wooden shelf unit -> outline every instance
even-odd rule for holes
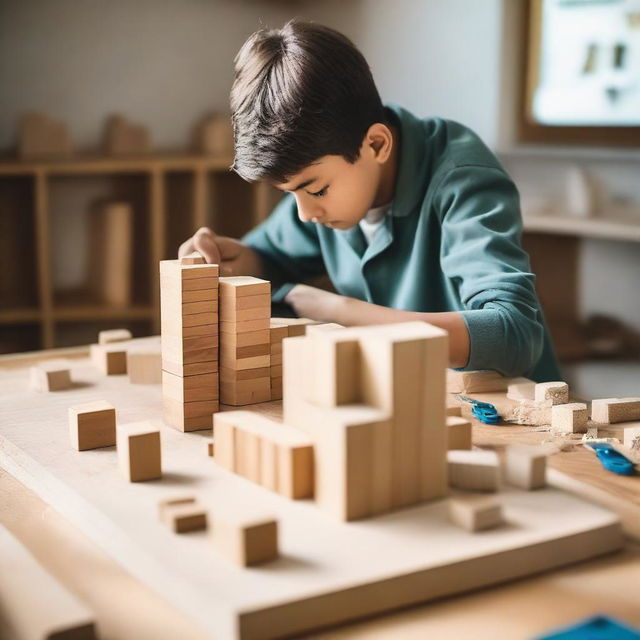
[[[155,154],[147,156],[123,158],[83,155],[57,160],[20,161],[13,158],[0,159],[0,353],[19,350],[49,349],[61,345],[55,334],[61,323],[92,323],[96,325],[136,323],[140,333],[159,333],[159,300],[158,261],[175,256],[179,244],[201,226],[211,226],[221,234],[239,237],[268,215],[277,201],[279,192],[263,183],[247,184],[229,170],[233,158],[184,154]],[[132,275],[134,295],[133,303],[126,307],[112,307],[79,292],[70,298],[53,289],[52,202],[57,184],[64,182],[67,189],[92,177],[110,179],[114,199],[127,199],[117,187],[117,180],[135,185],[138,201],[134,202],[137,228],[135,239],[148,243],[142,248]]]

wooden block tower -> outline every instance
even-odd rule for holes
[[[270,282],[249,276],[220,277],[220,399],[223,404],[235,406],[268,401],[271,399],[270,356]]]
[[[162,357],[162,382],[164,419],[166,423],[182,431],[212,428],[212,413],[219,411],[218,343],[218,265],[205,264],[203,258],[190,256],[177,260],[169,260],[160,262]]]

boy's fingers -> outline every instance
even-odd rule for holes
[[[194,250],[193,238],[189,238],[179,246],[178,253],[178,259],[193,252]]]
[[[199,232],[194,235],[193,240],[194,249],[203,255],[208,264],[221,264],[221,255],[213,235],[212,233],[199,233]]]
[[[223,262],[235,259],[240,253],[244,247],[239,241],[232,238],[221,236],[217,236],[215,241],[220,252],[222,262]]]

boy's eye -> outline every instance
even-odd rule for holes
[[[310,195],[314,197],[320,197],[325,195],[327,191],[328,187],[324,187],[324,188],[316,192],[309,192],[309,196]]]

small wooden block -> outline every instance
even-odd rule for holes
[[[212,417],[214,413],[219,411],[219,399],[200,401],[183,402],[165,396],[162,401],[163,403],[163,420],[169,425],[183,432],[208,429],[212,428]]]
[[[449,519],[455,524],[471,532],[475,532],[494,528],[500,526],[504,521],[502,511],[502,506],[494,497],[474,495],[476,496],[456,496],[449,499]]]
[[[65,360],[52,360],[41,362],[30,368],[30,387],[34,390],[42,392],[48,392],[65,390],[71,388],[70,363]]]
[[[560,381],[554,382],[546,382],[536,384],[535,389],[534,398],[536,402],[551,401],[553,405],[566,404],[569,402],[569,389],[567,383]]]
[[[635,452],[640,451],[640,423],[636,423],[638,424],[628,426],[624,429],[623,442],[624,446],[629,449]]]
[[[254,320],[266,319],[268,321],[270,314],[270,306],[265,305],[265,306],[241,309],[237,309],[232,306],[222,304],[220,308],[220,319],[224,322],[231,322],[236,323]],[[240,298],[240,300],[247,299],[255,296],[249,296],[245,298]]]
[[[90,346],[90,357],[93,364],[105,375],[118,375],[127,373],[127,344],[126,342],[101,345],[95,344]]]
[[[130,384],[159,384],[161,380],[162,367],[161,363],[162,359],[160,344],[145,346],[142,345],[128,348],[126,356],[127,362],[126,366]]]
[[[207,451],[207,455],[210,457],[214,457],[215,453],[214,439],[210,440],[209,439],[206,443]]]
[[[233,277],[221,277],[219,281],[220,291],[220,296],[237,297],[271,294],[271,282],[250,276],[235,276]]]
[[[220,364],[222,367],[238,371],[242,370],[268,368],[271,364],[271,355],[265,355],[241,358],[240,359],[225,357],[225,351],[222,351],[221,355]]]
[[[206,264],[204,257],[198,252],[195,251],[191,253],[180,258],[179,261],[180,265]]]
[[[238,370],[227,368],[220,366],[220,382],[231,383],[235,383],[247,380],[253,380],[270,377],[270,367],[266,367],[250,369]]]
[[[526,490],[533,490],[546,486],[546,475],[547,453],[544,449],[535,446],[521,445],[509,445],[506,450],[506,463],[505,470],[507,482],[513,485]]]
[[[451,406],[447,406],[445,412],[447,417],[448,416],[457,417],[461,417],[462,415],[462,407],[459,405],[449,405]]]
[[[498,491],[500,472],[498,455],[494,451],[466,450],[452,450],[447,452],[447,458],[449,474],[449,485],[463,490],[485,491]]]
[[[69,156],[72,152],[72,145],[67,126],[62,121],[58,121],[38,112],[26,112],[21,119],[20,126],[18,151],[21,158],[40,158]]]
[[[267,316],[257,319],[233,322],[221,320],[219,324],[219,329],[220,333],[231,334],[236,334],[248,332],[254,332],[268,330],[269,326],[269,319]]]
[[[194,375],[198,375],[208,373],[216,373],[219,367],[217,359],[209,360],[202,362],[189,363],[185,364],[167,359],[163,358],[162,363],[162,370],[178,376],[182,376],[186,377]]]
[[[234,360],[252,357],[270,355],[270,345],[266,343],[256,345],[252,345],[240,347],[232,345],[227,345],[223,343],[222,352],[225,360]]]
[[[452,369],[447,369],[447,392],[452,393],[469,394],[476,393],[495,392],[506,391],[510,380],[495,371],[459,371]]]
[[[116,156],[137,155],[141,155],[148,154],[151,150],[148,131],[144,126],[130,122],[126,118],[119,114],[115,114],[109,118],[106,125],[104,138],[105,150],[108,154]]]
[[[607,399],[596,399],[592,401],[591,410],[591,418],[593,422],[610,424],[622,422],[635,421],[640,420],[640,398],[609,398]]]
[[[162,392],[164,398],[172,399],[184,403],[189,403],[199,401],[204,401],[217,400],[219,396],[219,378],[217,373],[210,373],[185,377],[179,376],[163,371],[162,374]]]
[[[186,497],[163,500],[159,506],[159,514],[160,520],[170,528],[174,533],[184,533],[207,529],[207,512],[205,508],[197,504],[195,497]]]
[[[321,333],[334,331],[344,329],[345,326],[335,323],[322,323],[318,324],[312,324],[306,325],[306,331],[305,335],[311,335],[315,333]]]
[[[551,426],[553,430],[562,433],[585,433],[587,428],[588,412],[587,405],[583,403],[570,403],[566,404],[561,404],[553,406],[551,410]]]
[[[117,449],[120,468],[125,478],[130,482],[136,482],[157,479],[162,477],[160,430],[147,420],[140,422],[118,425],[116,430],[117,436]]]
[[[81,451],[116,445],[116,415],[115,408],[109,403],[105,401],[94,401],[73,406],[68,409],[70,435],[72,445],[76,450]]]
[[[253,566],[261,564],[277,559],[279,554],[278,547],[278,524],[275,518],[268,516],[262,518],[232,519],[224,519],[220,517],[214,517],[212,530],[214,543],[227,558],[239,566]]]
[[[507,391],[507,398],[515,400],[535,400],[535,392],[536,382],[524,377],[519,377],[510,380]]]
[[[447,419],[447,434],[448,450],[469,450],[472,446],[472,426],[469,421],[461,417],[449,416]]]
[[[247,346],[252,346],[256,345],[269,344],[269,330],[258,330],[256,331],[235,334],[233,333],[227,333],[223,336],[221,336],[221,341],[224,341],[223,348],[237,348]]]
[[[118,342],[127,341],[132,339],[132,335],[130,331],[126,329],[115,329],[109,330],[100,331],[98,335],[98,344],[103,345]]]

